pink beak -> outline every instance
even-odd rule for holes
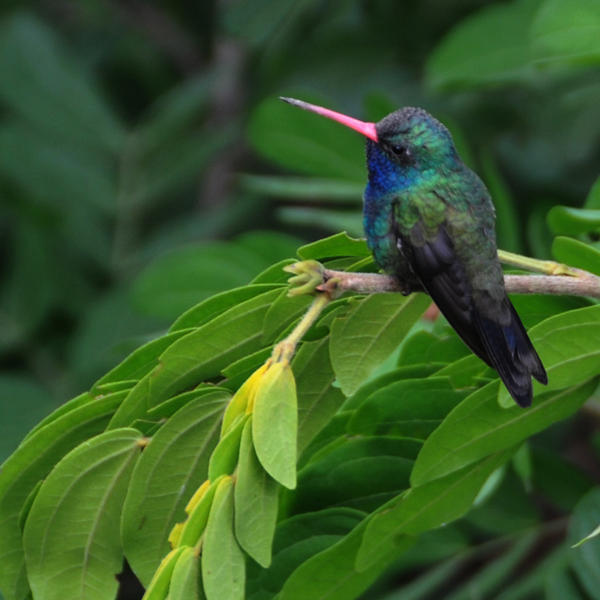
[[[329,109],[325,108],[292,98],[284,97],[280,97],[284,102],[315,113],[338,122],[360,133],[373,141],[378,142],[377,132],[374,123],[364,122]]]

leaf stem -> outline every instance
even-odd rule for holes
[[[305,314],[300,321],[289,335],[275,346],[270,360],[274,362],[290,361],[294,354],[298,344],[314,323],[318,319],[322,312],[332,299],[328,293],[319,293],[315,298]]]
[[[558,262],[545,260],[540,260],[502,250],[498,250],[497,254],[499,259],[502,263],[526,270],[537,272],[547,275],[560,275],[579,276],[581,271]]]

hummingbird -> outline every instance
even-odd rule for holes
[[[489,192],[479,177],[461,161],[448,128],[422,108],[404,107],[391,113],[376,123],[364,122],[329,109],[291,98],[281,97],[283,101],[341,123],[365,136],[368,180],[364,194],[363,221],[368,245],[378,266],[397,279],[404,294],[420,291],[428,293],[447,320],[473,353],[495,370],[518,405],[528,407],[532,400],[532,376],[543,384],[547,383],[546,371],[518,315],[506,293],[502,269],[497,254],[495,227],[495,210]]]

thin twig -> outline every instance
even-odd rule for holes
[[[550,275],[505,275],[505,284],[507,292],[519,294],[546,294],[563,295],[586,296],[600,299],[600,277],[594,275],[585,271],[578,271],[578,276]],[[367,273],[355,273],[325,269],[323,275],[325,282],[335,279],[335,285],[339,292],[353,291],[358,293],[369,294],[379,292],[400,292],[401,288],[397,279],[386,275]]]

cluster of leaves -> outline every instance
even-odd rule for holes
[[[7,600],[23,600],[31,590],[37,599],[65,598],[110,599],[117,593],[115,575],[125,557],[152,598],[257,598],[355,598],[392,565],[401,572],[431,563],[434,572],[410,585],[422,588],[418,598],[444,581],[444,575],[482,550],[502,555],[473,579],[494,590],[547,527],[525,489],[544,492],[562,508],[583,496],[571,523],[571,540],[595,529],[597,489],[581,474],[564,489],[564,482],[546,481],[547,453],[523,443],[527,438],[574,413],[596,391],[600,366],[600,305],[585,300],[522,297],[517,305],[549,374],[549,386],[538,386],[532,409],[499,407],[500,380],[441,323],[428,327],[418,320],[429,303],[427,296],[387,294],[343,297],[331,303],[306,336],[291,364],[297,392],[298,478],[290,467],[289,437],[296,427],[296,406],[288,377],[260,366],[305,311],[310,297],[288,297],[282,269],[291,259],[267,269],[250,284],[208,298],[176,319],[168,334],[141,347],[81,395],[62,406],[34,428],[4,466],[0,478],[0,584]],[[597,539],[573,550],[560,543],[532,575],[513,584],[531,589],[572,584],[572,571],[586,590],[595,583]],[[326,266],[353,270],[372,265],[365,243],[340,234],[298,249],[299,258],[321,260]],[[503,506],[502,523],[491,517]]]

